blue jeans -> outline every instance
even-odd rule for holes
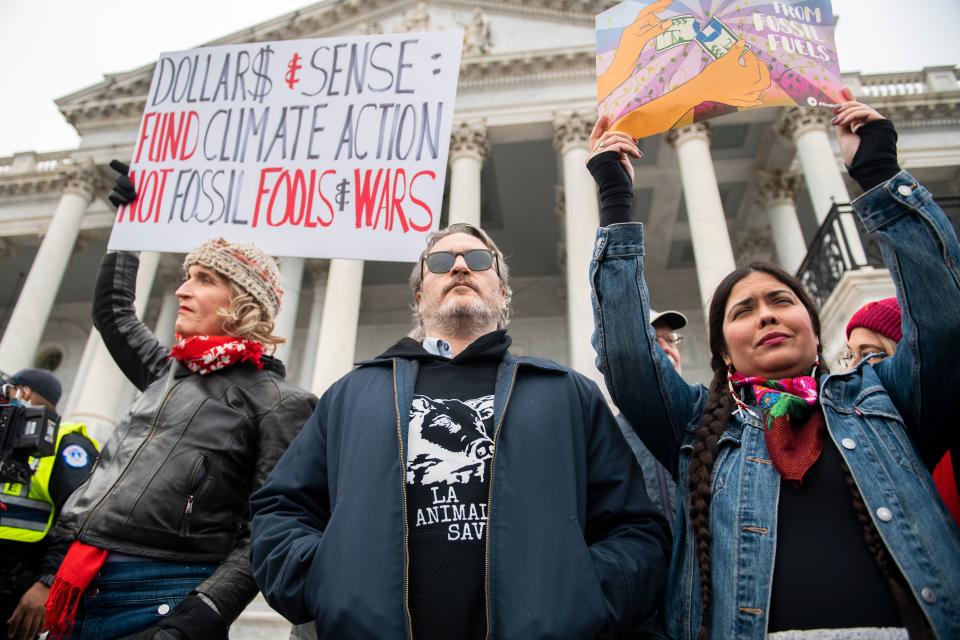
[[[142,631],[158,623],[187,595],[212,574],[217,565],[210,564],[160,562],[120,562],[105,564],[82,596],[73,629],[68,640],[114,640]]]

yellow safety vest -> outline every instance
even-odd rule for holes
[[[47,534],[53,523],[53,501],[49,494],[49,483],[56,458],[64,453],[59,450],[62,438],[67,434],[76,433],[88,438],[98,450],[100,445],[87,432],[84,424],[76,423],[61,423],[58,434],[55,455],[39,458],[39,464],[28,484],[4,483],[0,492],[0,501],[7,507],[0,512],[0,539],[23,542],[36,542],[42,540]]]

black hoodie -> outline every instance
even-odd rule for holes
[[[410,563],[410,603],[414,637],[419,639],[482,638],[485,624],[483,598],[484,547],[490,464],[493,453],[493,405],[497,369],[511,342],[505,331],[495,331],[478,338],[456,357],[449,359],[426,352],[420,343],[405,337],[380,357],[404,357],[418,360],[419,368],[410,415],[406,468]]]

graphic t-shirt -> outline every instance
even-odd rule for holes
[[[422,352],[414,399],[410,408],[406,467],[410,563],[410,603],[414,634],[417,639],[483,638],[485,622],[484,587],[485,540],[491,463],[494,451],[493,432],[494,393],[497,369],[510,340],[502,332],[494,332],[478,339],[455,358],[449,359]]]

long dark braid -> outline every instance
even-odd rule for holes
[[[772,276],[790,288],[809,313],[813,330],[819,342],[820,322],[815,305],[798,280],[776,265],[763,262],[755,262],[739,268],[727,275],[718,286],[711,300],[708,316],[709,341],[711,353],[711,365],[714,375],[709,388],[709,394],[698,429],[695,434],[693,452],[688,466],[689,514],[693,532],[701,587],[701,616],[699,634],[700,640],[708,639],[712,589],[710,511],[712,496],[712,473],[718,449],[719,440],[729,421],[734,405],[727,386],[727,366],[724,359],[726,348],[723,331],[726,304],[734,286],[741,280],[752,273],[761,272]]]
[[[690,500],[690,517],[699,569],[701,589],[701,621],[699,633],[700,640],[705,640],[708,632],[708,619],[712,595],[710,547],[711,543],[710,518],[710,509],[712,497],[712,485],[711,478],[720,438],[730,417],[734,403],[727,390],[725,369],[721,368],[715,375],[710,387],[710,392],[700,424],[696,433],[692,455],[688,468],[688,481]]]

